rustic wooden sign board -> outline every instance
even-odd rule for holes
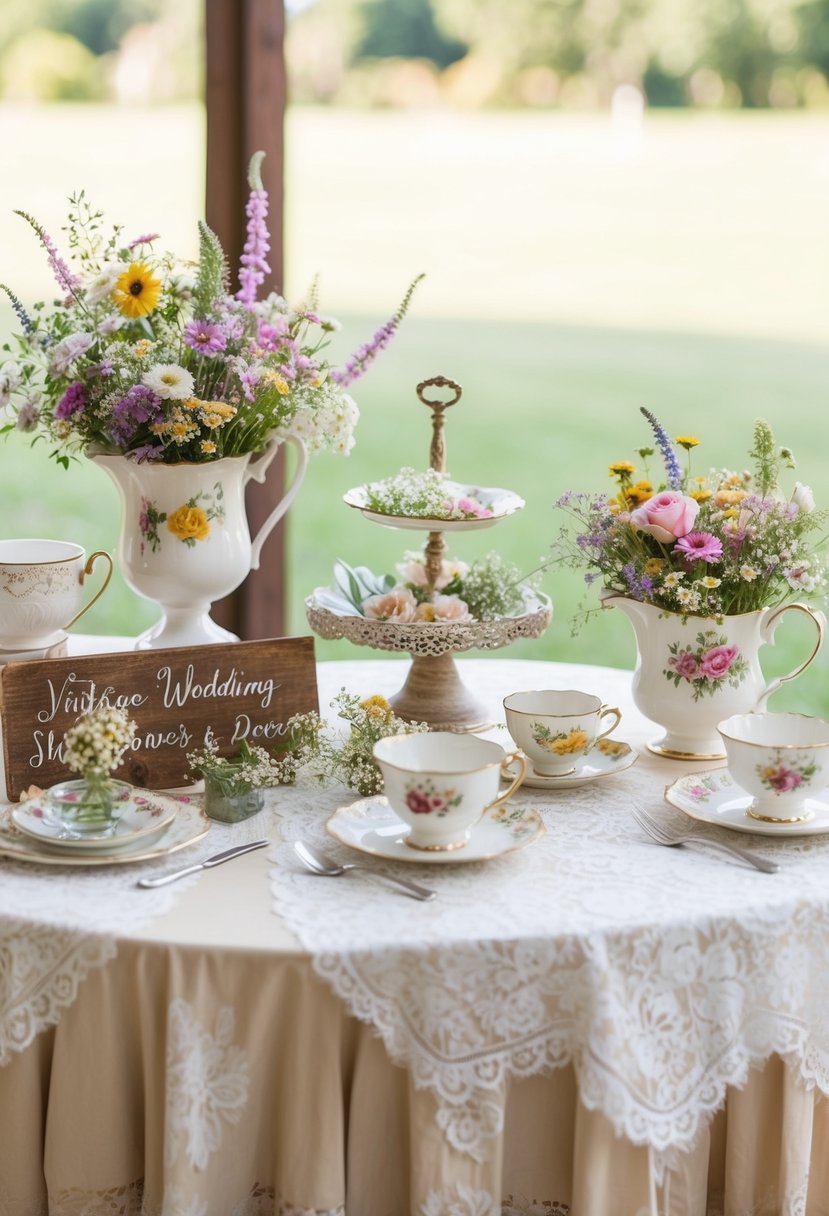
[[[221,755],[235,755],[242,739],[274,751],[285,741],[287,720],[295,713],[318,710],[314,640],[311,636],[219,645],[7,663],[0,671],[0,711],[7,799],[13,801],[32,784],[45,788],[71,775],[61,759],[63,735],[79,716],[104,701],[125,708],[137,726],[136,736],[115,776],[148,789],[175,788],[192,782],[185,755],[214,739]]]

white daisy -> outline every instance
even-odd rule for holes
[[[194,395],[194,381],[192,375],[186,370],[177,364],[156,364],[143,375],[143,383],[162,399],[184,400]]]
[[[86,302],[94,307],[109,297],[114,289],[116,281],[125,267],[120,263],[104,263],[99,270],[86,284]]]

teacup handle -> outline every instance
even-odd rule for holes
[[[775,630],[784,613],[791,611],[798,611],[808,616],[814,624],[818,636],[813,649],[804,662],[789,673],[773,680],[765,687],[756,704],[756,710],[762,711],[768,698],[785,683],[796,678],[807,668],[816,656],[822,645],[824,638],[826,619],[823,613],[799,601],[783,605],[769,615],[762,627],[762,642],[773,644]]]
[[[514,762],[519,766],[519,771],[503,793],[484,808],[484,813],[507,802],[523,781],[526,771],[526,757],[519,749],[505,756],[501,764],[502,774],[508,766]]]
[[[613,715],[614,719],[611,725],[596,736],[594,743],[604,738],[615,730],[621,719],[621,711],[616,707],[610,707],[602,705],[599,714],[600,721],[609,715]]]
[[[108,565],[108,569],[103,583],[91,599],[63,628],[68,629],[87,611],[91,608],[104,592],[111,578],[113,571],[113,563],[110,554],[105,551],[96,551],[88,559],[80,576],[80,582],[82,586],[85,578],[92,573],[93,567],[98,558],[104,558]]]

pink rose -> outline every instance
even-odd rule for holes
[[[739,653],[739,648],[735,646],[724,646],[720,645],[712,648],[702,656],[700,666],[703,674],[713,679],[719,679],[726,675],[732,663]]]
[[[780,793],[791,791],[802,784],[802,778],[800,774],[781,766],[768,777],[769,785],[776,791]]]
[[[687,680],[691,681],[699,676],[700,672],[699,665],[694,655],[689,651],[685,651],[669,660],[669,665],[673,667],[678,674]]]
[[[405,802],[408,809],[414,814],[430,814],[434,809],[428,796],[415,789],[407,792],[405,798]]]
[[[434,610],[434,620],[441,621],[459,623],[470,621],[474,619],[471,614],[466,603],[456,595],[437,595],[432,602]]]
[[[408,623],[414,619],[417,606],[412,592],[407,588],[397,587],[386,593],[372,596],[363,601],[362,605],[363,613],[367,618],[398,623]]]
[[[630,514],[630,523],[639,530],[649,534],[662,543],[669,543],[691,531],[699,511],[699,505],[694,499],[679,492],[668,490],[652,497]]]

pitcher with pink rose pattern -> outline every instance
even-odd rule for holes
[[[764,709],[767,700],[780,686],[801,674],[817,655],[823,640],[825,623],[823,614],[797,601],[748,613],[718,617],[684,616],[610,591],[602,595],[602,607],[616,607],[631,620],[636,636],[638,653],[632,688],[634,703],[644,715],[665,729],[664,735],[648,744],[649,751],[668,757],[692,760],[713,760],[726,756],[716,724],[732,715]],[[776,628],[786,612],[804,613],[813,622],[816,633],[814,647],[804,662],[788,674],[766,682],[759,663],[760,647],[773,642]]]

